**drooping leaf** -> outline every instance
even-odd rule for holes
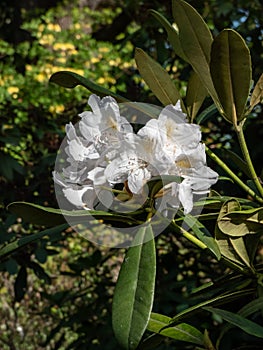
[[[155,313],[151,313],[151,316],[147,328],[149,331],[160,334],[167,337],[178,340],[193,343],[199,345],[203,345],[203,334],[196,328],[188,324],[184,323],[177,324],[175,327],[163,328],[170,325],[171,318],[164,315],[159,314]]]
[[[114,93],[111,91],[96,84],[90,80],[76,73],[69,71],[62,71],[54,73],[51,77],[49,81],[56,84],[66,88],[73,88],[77,86],[78,85],[80,85],[84,87],[90,91],[102,97],[105,96],[111,96],[117,100],[119,102],[124,102],[128,101],[127,99],[119,95]]]
[[[173,317],[169,326],[171,327],[181,322],[189,317],[193,317],[196,313],[200,312],[203,307],[208,306],[215,306],[223,304],[234,301],[254,293],[254,289],[241,289],[243,290],[228,293],[211,298],[199,303],[184,310]]]
[[[112,322],[115,335],[119,343],[124,349],[131,350],[136,349],[145,331],[149,320],[153,302],[155,281],[156,267],[155,247],[152,228],[149,224],[140,228],[134,240],[133,246],[129,248],[122,264],[118,279],[114,293],[112,311]]]
[[[200,80],[199,76],[194,72],[193,72],[190,77],[189,81],[188,82],[186,96],[186,106],[188,114],[190,116],[192,123],[201,106],[202,105],[207,94],[207,91]]]
[[[159,63],[154,60],[145,52],[142,49],[136,48],[135,55],[135,60],[139,71],[142,77],[155,95],[160,101],[164,106],[171,104],[175,105],[177,101],[181,98],[179,93],[168,73]]]
[[[247,166],[247,163],[240,157],[237,154],[232,151],[228,149],[222,149],[222,150],[231,160],[238,168],[239,169],[245,174],[249,177],[251,176],[250,172]]]
[[[247,319],[235,313],[229,311],[216,308],[212,307],[204,307],[205,310],[215,314],[219,316],[223,319],[232,324],[240,328],[247,333],[254,336],[261,338],[263,338],[263,327],[258,324]]]
[[[250,268],[251,266],[250,258],[249,258],[248,254],[243,237],[233,237],[235,238],[230,237],[229,240],[235,251],[245,264]]]
[[[205,122],[207,120],[213,117],[218,114],[218,110],[216,106],[213,103],[212,105],[208,107],[197,116],[196,117],[196,123],[200,125],[201,124]]]
[[[224,116],[227,120],[235,125],[244,118],[247,100],[249,95],[252,71],[251,66],[251,59],[249,50],[243,38],[238,33],[231,29],[225,29],[216,37],[212,45],[211,54],[211,61],[210,66],[213,83],[224,111]]]
[[[46,236],[51,236],[55,235],[60,232],[61,232],[67,228],[69,226],[66,224],[64,224],[32,234],[28,235],[28,236],[20,238],[14,241],[4,245],[0,246],[0,259],[6,258],[8,256],[27,245],[32,243]]]
[[[257,82],[255,87],[252,93],[250,100],[250,109],[252,110],[258,103],[262,102],[263,98],[263,74],[262,74]]]
[[[29,222],[33,224],[47,226],[47,227],[61,224],[68,220],[72,223],[76,222],[76,225],[83,217],[83,220],[96,219],[101,219],[106,221],[110,221],[131,222],[131,221],[135,222],[131,217],[127,218],[128,217],[123,215],[102,211],[88,210],[78,210],[70,211],[52,208],[50,207],[45,207],[31,203],[25,202],[15,202],[8,205],[8,210],[22,218],[27,222]]]
[[[25,266],[21,266],[21,267],[16,278],[15,285],[14,283],[15,299],[18,303],[19,302],[22,300],[26,292],[27,288],[27,270]]]
[[[263,297],[256,298],[258,299],[253,300],[241,308],[238,312],[239,315],[243,317],[247,317],[253,314],[261,311],[262,313],[263,309]],[[228,331],[234,327],[234,325],[232,324],[227,324],[222,330],[217,341],[217,345],[219,346],[219,344]]]
[[[222,110],[218,97],[213,84],[210,72],[210,54],[213,37],[207,25],[197,11],[188,3],[182,0],[173,0],[172,4],[173,16],[178,29],[179,40],[183,51],[188,61],[192,66],[194,70],[198,75],[203,85],[211,96],[220,111]]]
[[[150,12],[159,22],[164,28],[166,30],[168,37],[168,39],[172,47],[176,54],[187,62],[188,60],[182,48],[180,41],[178,32],[173,25],[171,25],[169,21],[163,16],[158,12],[154,10],[150,10]]]

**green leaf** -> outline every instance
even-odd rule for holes
[[[257,234],[263,232],[263,208],[254,208],[246,210],[238,211],[233,211],[229,212],[222,216],[218,222],[218,226],[221,231],[228,236],[239,237],[249,234]]]
[[[224,111],[224,116],[227,120],[235,125],[244,118],[246,105],[249,94],[252,73],[250,52],[243,38],[238,33],[231,29],[225,29],[216,37],[212,45],[211,54],[211,62],[210,66],[212,78],[214,85]]]
[[[243,317],[247,317],[251,315],[260,311],[262,312],[263,310],[263,297],[260,297],[250,302],[243,307],[238,311],[238,314]],[[220,341],[229,330],[235,326],[227,324],[222,330],[219,337],[217,341],[217,345],[219,345]]]
[[[263,74],[262,74],[257,82],[257,83],[252,93],[250,100],[250,110],[251,110],[258,104],[262,102],[263,98]]]
[[[159,63],[154,60],[145,52],[142,49],[136,48],[135,55],[135,60],[139,71],[142,77],[155,95],[160,101],[164,106],[171,104],[175,105],[176,103],[181,97],[178,91],[170,77],[168,73]]]
[[[207,91],[200,80],[198,76],[195,72],[193,72],[190,77],[187,87],[186,98],[185,103],[186,101],[186,106],[188,114],[190,117],[192,123],[201,106],[202,105],[207,94]]]
[[[113,328],[116,338],[121,346],[125,349],[130,350],[136,349],[145,331],[149,320],[153,302],[156,270],[155,244],[151,225],[146,225],[140,228],[133,242],[133,246],[129,248],[122,264],[115,290],[113,299],[112,314],[112,320]]]
[[[180,41],[178,32],[173,25],[171,25],[169,21],[163,16],[158,12],[154,10],[150,10],[150,12],[159,22],[164,28],[166,30],[168,37],[168,39],[172,47],[176,54],[177,55],[187,62],[188,60],[182,48]]]
[[[199,303],[184,310],[173,317],[171,321],[170,326],[174,326],[176,324],[189,317],[193,317],[196,313],[200,312],[203,307],[210,305],[219,305],[234,301],[249,295],[254,294],[254,289],[242,289],[241,291],[237,291],[228,293],[211,298]]]
[[[85,210],[77,210],[71,211],[56,209],[49,207],[45,207],[31,203],[25,202],[15,202],[8,205],[8,210],[22,218],[27,222],[38,225],[48,226],[52,226],[61,224],[68,220],[72,223],[76,222],[76,224],[80,222],[81,218],[84,220],[94,219],[101,219],[106,221],[121,222],[129,222],[138,223],[130,217],[113,213],[103,211]]]
[[[218,246],[216,241],[205,227],[198,219],[189,214],[184,217],[184,221],[186,225],[190,228],[200,241],[204,243],[211,252],[215,255],[218,260],[220,260],[221,256],[221,254]]]
[[[15,299],[18,302],[20,302],[23,298],[27,289],[27,270],[25,266],[21,266],[20,270],[19,271],[14,285]]]
[[[56,84],[66,88],[73,88],[77,86],[78,85],[80,85],[84,87],[90,91],[102,97],[105,96],[111,96],[117,100],[119,102],[127,102],[128,100],[120,95],[116,94],[109,90],[98,85],[94,83],[88,79],[76,73],[69,71],[62,71],[54,73],[51,77],[49,81]]]
[[[231,150],[225,148],[221,150],[225,153],[237,167],[240,170],[249,177],[251,176],[250,172],[247,166],[247,164],[244,160]]]
[[[160,334],[167,337],[178,340],[192,343],[200,345],[203,345],[203,334],[197,329],[189,324],[183,323],[177,325],[170,328],[169,325],[171,318],[164,315],[159,314],[155,313],[151,313],[151,316],[147,328],[149,331]],[[168,325],[169,328],[162,329]]]
[[[173,11],[173,15],[175,22],[178,27],[179,39],[182,49],[188,61],[192,66],[194,70],[198,75],[203,85],[211,96],[220,111],[223,110],[219,102],[212,80],[210,72],[210,54],[213,37],[208,27],[198,12],[193,7],[183,0],[173,0],[172,5]]]
[[[0,259],[1,259],[5,258],[23,247],[36,241],[44,237],[45,236],[51,236],[55,235],[60,232],[61,232],[67,228],[69,226],[66,224],[62,224],[64,225],[60,225],[53,228],[47,229],[43,231],[23,237],[7,244],[0,246]]]
[[[211,307],[204,307],[205,310],[215,314],[219,316],[223,319],[232,324],[240,328],[247,333],[256,337],[263,338],[263,327],[254,322],[251,321],[235,313],[224,310]]]
[[[239,237],[231,238],[230,236],[229,240],[234,249],[237,254],[248,267],[251,268],[251,264],[246,247],[243,237]]]

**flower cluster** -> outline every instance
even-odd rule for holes
[[[93,209],[95,201],[99,196],[101,189],[106,187],[112,188],[117,184],[124,184],[128,191],[135,196],[141,195],[147,181],[156,176],[169,175],[177,175],[183,179],[180,183],[174,182],[170,183],[163,188],[162,209],[169,206],[177,208],[182,204],[185,214],[191,212],[193,205],[193,194],[207,194],[211,186],[217,181],[218,175],[206,165],[205,147],[201,142],[201,134],[199,126],[187,122],[186,116],[180,108],[180,104],[166,106],[161,112],[157,119],[150,119],[136,134],[127,119],[120,115],[119,106],[113,98],[108,96],[101,99],[95,95],[91,95],[88,102],[92,110],[81,113],[78,129],[71,124],[66,125],[66,131],[67,137],[65,150],[68,166],[63,168],[62,172],[54,171],[54,182],[61,186],[64,195],[70,203],[79,208]]]

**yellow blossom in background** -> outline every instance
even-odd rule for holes
[[[110,49],[109,47],[100,47],[98,50],[99,52],[103,53],[107,53],[111,50]]]
[[[122,68],[127,69],[132,68],[130,67],[135,67],[135,64],[132,62],[124,62],[121,66]]]
[[[14,98],[17,98],[18,96],[19,88],[15,86],[10,86],[7,88],[7,92]]]
[[[56,59],[57,61],[58,62],[62,64],[65,64],[67,60],[66,57],[60,57]]]
[[[32,71],[33,68],[32,65],[27,64],[25,67],[26,71]]]
[[[42,83],[43,82],[48,80],[48,77],[45,73],[41,72],[43,73],[39,73],[34,76],[35,80],[36,80]]]
[[[75,73],[83,76],[84,74],[84,70],[80,69],[69,68],[65,70],[68,70]],[[58,69],[61,70],[61,68]]]
[[[65,51],[71,50],[75,50],[75,48],[74,44],[70,43],[60,43],[58,42],[53,45],[53,49],[56,51],[60,50]]]
[[[96,57],[92,57],[90,60],[91,63],[94,64],[99,62],[100,60],[100,58]]]
[[[47,25],[47,29],[51,31],[57,32],[61,32],[61,28],[59,24],[56,24],[50,23],[48,24]]]
[[[105,78],[101,77],[97,80],[98,85],[99,84],[104,84],[105,82]]]
[[[77,24],[74,24],[74,29],[78,29],[77,30],[81,28],[80,24],[79,23],[75,23]]]
[[[42,45],[52,45],[54,43],[55,39],[54,35],[50,34],[45,34],[39,39],[39,43]]]
[[[45,28],[45,25],[44,24],[40,24],[38,27],[38,30],[39,32],[43,32]]]
[[[62,113],[63,113],[65,109],[64,105],[56,105],[54,106],[50,106],[49,108],[49,112],[53,114]]]

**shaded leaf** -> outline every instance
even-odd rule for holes
[[[179,37],[178,32],[170,23],[167,19],[158,12],[154,10],[150,10],[150,12],[159,22],[164,28],[166,30],[168,37],[168,39],[172,47],[176,54],[187,62],[188,60],[182,48]]]
[[[171,104],[175,105],[176,103],[181,97],[178,91],[170,77],[168,73],[159,63],[154,60],[145,52],[142,49],[136,48],[135,55],[135,60],[139,71],[142,77],[155,95],[160,101],[164,106]]]
[[[210,64],[212,79],[217,93],[224,111],[224,116],[227,120],[235,125],[244,118],[244,113],[250,89],[251,77],[252,73],[250,52],[243,38],[238,33],[231,29],[225,29],[216,37],[212,45],[211,54],[211,64]]]
[[[251,110],[258,104],[262,102],[263,98],[263,74],[262,74],[257,82],[255,87],[252,93],[250,100],[250,104]]]
[[[211,307],[204,307],[205,310],[215,314],[219,316],[223,319],[232,324],[240,328],[247,333],[254,336],[261,338],[263,338],[263,327],[254,322],[251,321],[239,315],[229,311],[215,308]]]
[[[0,259],[4,258],[25,246],[34,242],[46,236],[51,236],[55,235],[60,232],[61,232],[67,228],[69,226],[66,224],[62,224],[64,225],[57,226],[53,228],[47,229],[43,231],[26,236],[4,245],[0,246]]]
[[[14,287],[15,295],[15,300],[18,302],[20,302],[23,298],[27,289],[27,270],[25,266],[21,266],[21,267],[18,273],[17,277],[15,281]]]
[[[260,311],[263,311],[263,297],[260,297],[250,302],[243,307],[238,311],[238,314],[243,317],[247,317],[251,315]],[[235,326],[231,324],[227,324],[222,330],[219,337],[217,341],[217,344],[218,346],[221,340],[228,331],[234,327]]]
[[[147,328],[149,331],[160,334],[167,337],[178,340],[192,343],[200,345],[203,345],[203,334],[199,330],[192,326],[188,324],[184,323],[177,324],[177,326],[169,327],[169,325],[171,318],[164,315],[159,314],[155,313],[151,313],[151,316]],[[168,325],[168,328],[162,329]]]
[[[184,310],[173,317],[171,321],[170,326],[177,324],[183,320],[188,319],[186,318],[191,317],[195,314],[199,312],[202,308],[206,306],[213,305],[218,306],[216,305],[226,304],[244,297],[249,295],[254,294],[254,289],[242,289],[241,291],[237,291],[228,293],[211,298],[204,301]]]
[[[113,93],[113,92],[94,83],[88,79],[76,73],[69,71],[62,71],[54,73],[51,77],[49,81],[56,84],[66,88],[73,88],[77,86],[78,85],[80,85],[84,87],[90,91],[102,97],[105,96],[111,96],[117,100],[119,102],[124,102],[128,101],[127,99],[117,94]]]
[[[115,335],[122,348],[131,350],[136,349],[140,341],[147,326],[149,320],[153,302],[156,268],[155,247],[152,228],[149,224],[139,229],[134,241],[133,246],[129,248],[122,264],[115,290],[113,299],[112,314],[112,322]]]
[[[33,224],[47,226],[52,226],[61,224],[68,220],[72,223],[76,220],[76,224],[80,222],[81,218],[86,220],[93,219],[100,219],[110,221],[132,222],[137,223],[131,218],[126,216],[108,212],[103,211],[85,210],[78,210],[70,211],[52,208],[50,207],[45,207],[31,203],[25,202],[15,202],[8,205],[8,210],[22,218],[24,220]]]
[[[205,98],[207,94],[207,90],[204,87],[198,76],[195,72],[193,72],[190,77],[188,82],[186,96],[186,101],[185,99],[187,111],[191,119],[192,123],[194,119],[203,103]]]
[[[210,54],[213,37],[207,25],[197,11],[188,3],[182,0],[173,0],[172,7],[174,20],[178,27],[179,39],[182,49],[188,61],[192,66],[194,70],[198,75],[201,82],[213,99],[219,110],[222,110],[212,80],[210,72]]]
[[[223,148],[222,150],[231,160],[238,168],[239,169],[245,174],[249,177],[251,176],[249,169],[248,170],[247,164],[244,160],[231,150]]]

